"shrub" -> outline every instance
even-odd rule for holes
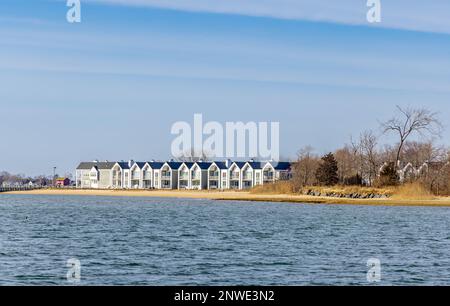
[[[384,167],[380,174],[379,178],[375,181],[375,186],[379,187],[390,186],[395,186],[399,184],[399,177],[394,163],[390,163]]]

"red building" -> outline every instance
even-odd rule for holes
[[[71,185],[70,184],[70,179],[68,178],[57,178],[55,182],[55,186],[58,187],[62,187]]]

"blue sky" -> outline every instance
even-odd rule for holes
[[[73,25],[66,22],[66,1],[24,0],[1,0],[0,5],[0,129],[4,135],[0,147],[0,169],[29,174],[51,173],[52,166],[57,165],[60,173],[71,172],[80,160],[105,159],[111,160],[132,158],[136,160],[163,159],[169,157],[171,140],[170,127],[177,120],[192,122],[194,113],[203,113],[204,121],[279,121],[281,125],[281,155],[290,158],[303,145],[312,145],[320,153],[335,149],[365,129],[377,129],[379,121],[390,117],[395,105],[427,106],[439,112],[446,126],[450,112],[450,2],[436,0],[431,7],[423,1],[382,0],[382,24],[370,25],[365,20],[366,10],[365,1],[355,0],[336,1],[286,0],[181,1],[143,0],[82,0],[82,23]],[[449,144],[450,127],[445,130],[443,143]]]

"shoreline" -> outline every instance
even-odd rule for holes
[[[11,195],[22,195],[87,196],[106,196],[129,197],[176,198],[207,199],[221,201],[244,201],[267,202],[307,204],[338,205],[357,205],[380,206],[408,206],[443,207],[450,207],[450,197],[442,197],[430,200],[410,199],[412,200],[391,198],[385,199],[355,199],[313,196],[282,194],[253,194],[247,191],[204,191],[182,190],[88,190],[66,189],[41,189],[37,190],[4,192],[0,194]]]

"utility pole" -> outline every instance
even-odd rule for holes
[[[56,180],[55,182],[56,176],[56,171],[57,167],[53,167],[53,181],[52,179],[53,183],[53,187],[57,186],[56,185]]]

